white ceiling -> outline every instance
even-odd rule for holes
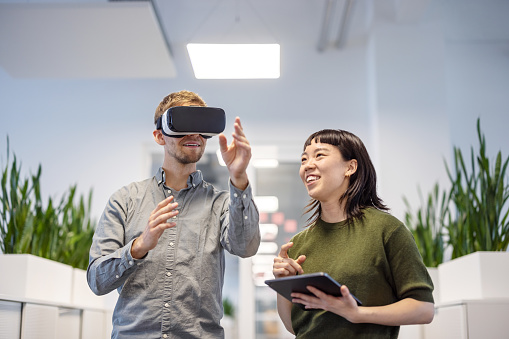
[[[0,3],[0,65],[12,76],[16,78],[167,78],[176,76],[176,69],[150,2],[93,2],[71,3],[18,3]]]
[[[0,65],[14,78],[172,78],[176,76],[180,67],[189,67],[188,63],[176,66],[171,46],[193,42],[222,43],[279,43],[288,45],[297,44],[316,50],[321,38],[325,38],[324,53],[333,48],[338,38],[343,16],[348,0],[215,0],[165,0],[141,1],[71,0],[47,1],[0,0]],[[395,20],[415,20],[425,11],[428,0],[385,1],[357,0],[353,2],[343,29],[349,45],[364,42],[375,15],[391,17]],[[326,27],[325,17],[331,19]]]
[[[232,42],[255,43],[279,43],[286,46],[298,44],[316,52],[320,39],[326,34],[326,44],[322,54],[334,49],[342,26],[346,39],[345,49],[365,42],[376,19],[401,24],[417,22],[427,15],[432,0],[351,0],[351,10],[343,23],[343,14],[350,0],[181,0],[123,1],[91,0],[0,0],[0,65],[14,78],[175,78],[181,69],[191,67],[187,62],[179,64],[175,62],[174,47],[191,42],[224,43]],[[442,2],[452,20],[449,21],[448,38],[461,39],[466,33],[471,38],[485,39],[487,34],[505,38],[507,32],[500,30],[500,20],[505,20],[501,7],[507,7],[508,2],[503,0],[489,0],[482,2],[475,0],[451,0]],[[330,23],[326,26],[327,10]]]

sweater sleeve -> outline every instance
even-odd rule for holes
[[[434,287],[430,276],[427,269],[424,264],[412,234],[402,223],[392,233],[385,244],[386,252],[390,267],[396,295],[399,300],[410,298],[420,301],[429,302],[434,302],[432,294]]]

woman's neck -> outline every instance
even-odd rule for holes
[[[347,216],[345,207],[343,202],[340,204],[337,202],[327,203],[321,203],[321,213],[320,218],[324,221],[330,223],[335,223],[340,222],[346,220]]]

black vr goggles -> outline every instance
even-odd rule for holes
[[[157,121],[156,126],[157,130],[162,129],[163,134],[170,137],[180,138],[186,135],[198,134],[205,138],[209,138],[224,131],[226,122],[225,111],[220,108],[197,106],[176,106],[169,108]]]

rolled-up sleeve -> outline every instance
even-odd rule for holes
[[[225,249],[232,254],[236,255],[243,258],[249,257],[255,255],[258,250],[260,243],[259,214],[253,198],[252,189],[250,185],[243,191],[237,188],[230,182],[229,185],[230,197],[225,203],[229,204],[223,208],[222,220],[223,224],[222,229],[222,244]]]

